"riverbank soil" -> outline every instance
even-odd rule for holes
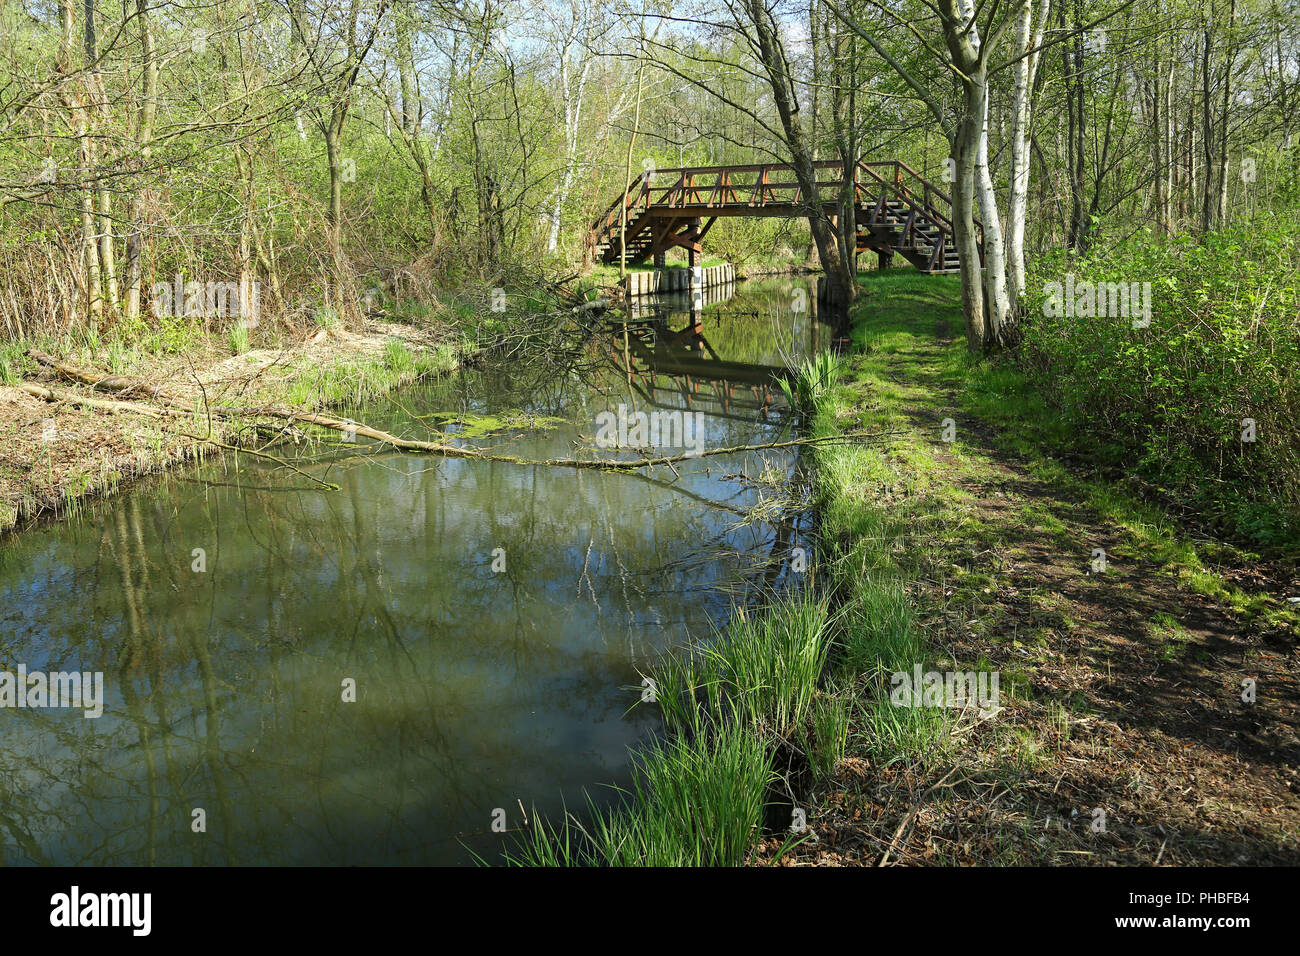
[[[64,348],[54,357],[80,368],[147,381],[197,410],[195,417],[163,419],[125,410],[110,414],[65,402],[50,402],[22,391],[16,384],[0,386],[0,534],[30,519],[75,509],[79,501],[114,490],[119,483],[216,449],[216,443],[260,444],[271,434],[263,424],[261,436],[250,422],[210,420],[200,412],[204,406],[278,406],[307,411],[380,393],[428,373],[451,370],[457,360],[453,349],[440,343],[445,334],[437,329],[369,319],[357,332],[341,328],[319,329],[301,341],[275,349],[255,349],[236,354],[217,340],[199,340],[176,352],[133,350],[110,355],[101,350]],[[22,381],[102,400],[118,398],[59,378],[46,367],[28,361]]]
[[[880,543],[900,570],[928,655],[922,669],[995,671],[1000,674],[999,712],[948,711],[936,730],[901,753],[882,749],[870,697],[882,694],[880,679],[858,686],[847,754],[831,780],[807,796],[809,833],[797,847],[782,855],[783,838],[766,841],[757,861],[791,865],[966,864],[1130,865],[1300,865],[1300,688],[1297,645],[1300,576],[1286,560],[1264,561],[1248,550],[1175,523],[1121,474],[1076,455],[1054,412],[1006,362],[973,366],[966,356],[957,282],[901,272],[864,277],[854,313],[853,348],[835,405],[837,426],[897,432],[890,448],[865,454],[860,478],[838,492],[884,514],[892,530]]]

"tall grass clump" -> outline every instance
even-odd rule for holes
[[[22,379],[23,350],[22,346],[16,343],[0,344],[0,384],[9,385],[17,385]]]
[[[242,321],[234,324],[228,329],[227,340],[232,352],[237,355],[245,354],[250,349],[250,328]]]
[[[384,365],[390,371],[399,376],[412,374],[416,368],[416,358],[410,349],[400,340],[390,338],[386,341],[384,351]]]
[[[733,866],[744,862],[761,827],[768,784],[773,777],[764,740],[735,723],[724,723],[705,736],[675,737],[654,743],[635,758],[633,787],[622,806],[607,810],[591,809],[585,824],[569,814],[556,826],[538,819],[517,845],[506,852],[506,861],[514,865],[697,866]]]
[[[342,319],[337,309],[332,306],[324,306],[315,311],[313,317],[313,321],[318,328],[326,330],[336,330],[342,327]]]
[[[785,737],[801,726],[810,713],[831,644],[828,606],[805,591],[796,595],[776,597],[771,605],[756,615],[739,609],[723,637],[704,648],[704,679],[722,689],[729,708],[744,725]]]
[[[822,351],[807,359],[790,375],[779,380],[779,384],[788,404],[802,414],[811,414],[823,397],[838,383],[842,370],[841,360],[834,353]]]
[[[849,731],[853,693],[852,688],[842,688],[833,693],[820,693],[813,705],[807,727],[799,734],[799,740],[817,779],[827,779],[832,775],[845,753]]]
[[[591,829],[599,860],[612,865],[665,866],[733,866],[742,863],[760,831],[766,793],[772,773],[765,741],[744,727],[727,723],[706,737],[676,738],[654,744],[638,760],[633,796],[634,812],[599,818]]]
[[[458,362],[456,350],[452,345],[441,343],[430,349],[423,349],[415,355],[415,373],[421,377],[448,373],[456,369]]]

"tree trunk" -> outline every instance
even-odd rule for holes
[[[959,255],[963,305],[966,321],[967,344],[972,353],[983,352],[987,335],[983,280],[974,216],[975,196],[975,169],[982,128],[981,88],[969,79],[962,83],[964,90],[964,112],[958,123],[953,149],[954,170],[952,214],[955,240]]]
[[[745,0],[746,13],[755,32],[754,44],[771,89],[803,203],[807,208],[810,229],[825,273],[828,301],[847,306],[856,296],[855,278],[850,274],[850,265],[840,253],[838,235],[823,207],[816,180],[816,168],[802,131],[798,100],[786,55],[771,12],[762,0]]]
[[[1203,29],[1202,64],[1202,126],[1201,130],[1202,152],[1204,170],[1202,188],[1201,230],[1206,233],[1214,228],[1216,206],[1215,198],[1213,114],[1211,102],[1212,96],[1212,69],[1211,64],[1212,42],[1212,19],[1207,19]],[[1215,9],[1211,6],[1210,17]]]
[[[974,185],[980,209],[983,228],[985,305],[986,311],[986,345],[1005,344],[1011,316],[1011,306],[1008,291],[1004,242],[998,205],[988,161],[988,94],[987,77],[977,73],[982,89],[980,110],[982,114],[981,127],[976,156]]]
[[[140,163],[147,171],[152,149],[151,144],[157,106],[158,65],[155,58],[154,41],[148,0],[136,0],[136,15],[141,41],[141,106],[134,137],[136,152]],[[136,186],[130,201],[128,215],[131,230],[126,240],[126,316],[133,321],[140,315],[143,278],[144,227],[144,194],[142,188]]]
[[[1088,244],[1088,225],[1085,204],[1085,160],[1086,152],[1084,138],[1086,124],[1084,108],[1085,96],[1083,77],[1084,47],[1081,32],[1083,17],[1081,0],[1075,0],[1072,12],[1072,29],[1077,32],[1073,40],[1062,43],[1067,113],[1067,176],[1070,193],[1070,214],[1067,244],[1070,249],[1080,253],[1085,252]],[[1065,27],[1064,9],[1059,22]]]
[[[1041,31],[1034,31],[1034,0],[1021,0],[1015,51],[1022,58],[1016,63],[1013,90],[1007,230],[1007,248],[1009,293],[1013,304],[1018,302],[1026,287],[1024,242],[1025,238],[1025,218],[1030,177],[1028,144],[1031,107],[1030,103],[1036,54],[1025,55],[1041,42]],[[1040,0],[1044,9],[1051,0]],[[1040,12],[1039,21],[1040,28],[1043,17]]]
[[[396,42],[396,55],[398,67],[401,97],[401,124],[404,132],[411,136],[416,133],[419,113],[414,66],[414,60],[411,28],[414,15],[411,0],[397,0],[394,13]]]
[[[568,56],[569,43],[562,52],[561,73],[562,96],[565,119],[565,164],[563,176],[552,210],[547,245],[547,252],[556,251],[564,208],[568,202],[576,172],[579,134],[584,94],[591,63],[589,58],[584,58],[575,93],[570,87]]]

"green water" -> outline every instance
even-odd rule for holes
[[[742,515],[767,493],[754,479],[793,468],[793,452],[718,456],[630,475],[386,453],[365,441],[280,449],[298,468],[341,486],[332,492],[269,462],[231,455],[142,484],[69,522],[43,526],[0,543],[0,670],[103,672],[105,712],[96,720],[70,709],[0,708],[0,844],[5,864],[377,864],[473,862],[473,852],[494,860],[511,834],[493,831],[494,819],[515,830],[530,815],[607,799],[628,779],[628,748],[657,730],[654,705],[639,705],[641,673],[666,647],[710,632],[758,583],[787,576],[784,550],[801,539],[791,516],[746,522]],[[590,455],[597,414],[620,404],[705,411],[705,448],[772,439],[790,424],[777,388],[654,375],[645,355],[622,368],[629,344],[618,328],[600,331],[562,360],[496,363],[353,410],[355,418],[412,437],[426,437],[432,413],[551,416],[558,421],[463,439],[474,446],[536,459]],[[705,345],[677,342],[651,357],[768,367],[807,353],[828,337],[785,281],[748,287],[702,314]],[[642,342],[690,323],[679,301],[632,317]]]

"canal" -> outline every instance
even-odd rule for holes
[[[68,708],[0,708],[0,844],[5,864],[445,864],[497,859],[505,839],[529,817],[610,801],[629,778],[629,749],[658,729],[654,705],[640,705],[642,675],[655,657],[724,625],[733,607],[792,574],[786,557],[803,536],[799,509],[788,506],[797,453],[788,450],[713,456],[628,474],[401,454],[331,436],[327,443],[282,443],[276,452],[300,471],[339,485],[333,492],[270,462],[231,454],[139,484],[71,519],[0,541],[0,671],[101,673],[102,717]],[[805,280],[780,279],[714,290],[696,315],[687,296],[644,301],[589,328],[564,354],[495,362],[346,411],[358,420],[410,437],[437,435],[531,460],[600,454],[637,457],[637,449],[595,449],[603,420],[622,415],[635,445],[638,412],[682,424],[704,449],[758,444],[788,433],[794,423],[771,375],[830,343]]]

